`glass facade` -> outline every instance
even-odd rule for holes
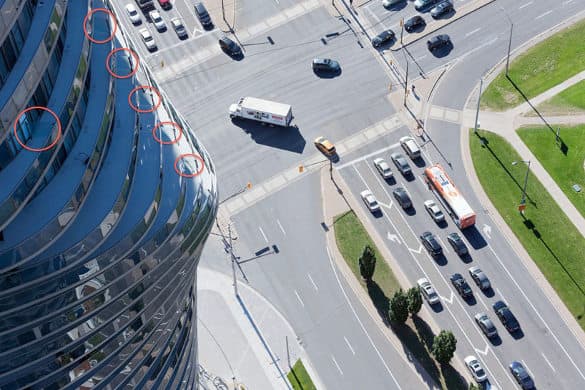
[[[99,44],[80,34],[84,18],[89,14],[87,29],[96,40],[106,40],[114,28],[107,13],[91,9],[110,8],[106,0],[7,0],[0,3],[1,14],[10,15],[13,24],[0,31],[0,223],[0,389],[101,389],[134,388],[188,389],[197,387],[196,272],[199,257],[218,210],[215,174],[208,153],[190,131],[190,127],[162,93],[162,104],[152,112],[137,112],[127,103],[130,92],[140,84],[159,88],[147,69],[141,67],[132,78],[120,79],[110,76],[104,65],[109,54],[117,48],[133,48],[121,25],[115,39]],[[156,142],[150,130],[163,120],[178,123],[185,132],[178,143]],[[174,168],[178,157],[186,154],[199,155],[206,166],[195,178]],[[120,74],[129,73],[135,64],[127,51],[117,51],[109,64]],[[136,103],[147,105],[152,101],[146,88],[135,93]],[[162,138],[173,139],[172,129],[165,129]],[[177,165],[188,168],[190,160]]]

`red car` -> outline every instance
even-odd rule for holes
[[[172,6],[171,1],[169,0],[158,0],[159,3],[162,8],[166,10],[170,9]]]

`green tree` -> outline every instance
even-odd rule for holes
[[[405,323],[408,318],[409,313],[408,308],[408,300],[406,295],[401,288],[393,296],[390,301],[389,317],[392,322],[400,323],[401,324]]]
[[[437,362],[441,364],[445,364],[449,363],[453,356],[456,349],[456,345],[457,341],[453,334],[449,331],[442,330],[439,334],[435,336],[432,347],[432,352]]]
[[[370,283],[372,279],[375,270],[376,258],[375,254],[372,248],[368,244],[364,248],[362,255],[358,258],[360,273],[362,278],[366,283]]]
[[[468,390],[480,390],[480,389],[479,385],[478,385],[474,383],[470,383],[469,388]]]
[[[410,288],[407,292],[408,306],[408,310],[411,315],[416,315],[420,310],[422,308],[423,300],[418,286]]]

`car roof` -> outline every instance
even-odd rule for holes
[[[182,25],[182,21],[178,18],[173,18],[172,20],[171,18],[171,23],[174,25]]]
[[[152,36],[152,35],[148,29],[144,28],[140,30],[139,31],[139,32],[143,37]]]
[[[496,310],[502,309],[503,308],[507,308],[507,304],[500,300],[493,304],[493,308]]]
[[[136,11],[136,7],[132,4],[130,3],[126,5],[125,8],[125,9],[129,11],[132,10]]]

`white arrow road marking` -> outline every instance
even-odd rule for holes
[[[451,294],[449,299],[446,298],[442,296],[440,296],[441,299],[449,303],[450,304],[452,304],[453,303],[454,295],[453,291],[451,291]]]
[[[485,224],[482,226],[482,230],[484,234],[489,238],[487,239],[491,239],[491,226]]]
[[[486,346],[484,350],[483,351],[479,349],[474,347],[474,349],[476,352],[485,356],[488,354],[489,350],[489,346],[486,342]]]
[[[408,248],[409,251],[419,254],[421,254],[423,248],[422,243],[419,248],[415,250],[416,249]]]
[[[401,242],[399,238],[396,234],[393,234],[389,232],[387,234],[387,239],[391,241],[396,242],[399,244],[401,244]]]
[[[384,206],[386,208],[391,209],[392,205],[392,201],[390,204],[386,204],[379,201],[378,200],[379,205]]]

